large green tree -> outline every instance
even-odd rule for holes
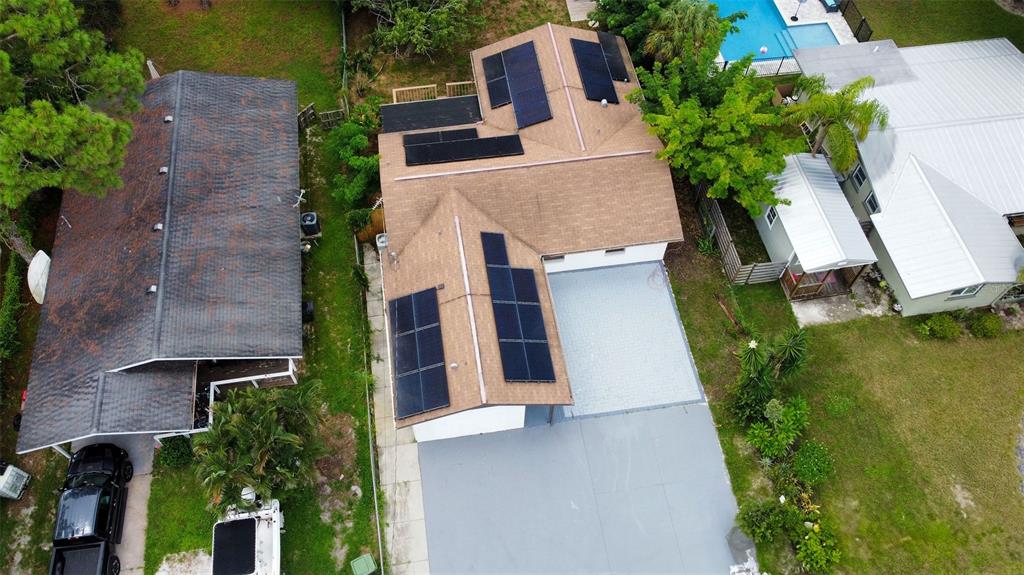
[[[644,88],[630,97],[642,107],[644,120],[651,126],[651,132],[661,139],[666,148],[659,155],[694,184],[708,183],[707,196],[714,198],[733,198],[753,215],[760,215],[763,205],[775,205],[780,203],[773,190],[775,183],[770,176],[781,172],[785,166],[785,155],[797,152],[803,144],[802,140],[785,134],[781,109],[771,104],[773,92],[771,83],[748,74],[731,71],[722,74],[731,82],[722,91],[721,98],[709,105],[699,98],[696,91],[687,89],[686,69],[678,59],[665,66],[656,62],[653,72],[638,70],[639,81]],[[746,70],[749,58],[738,63],[738,70]]]
[[[603,29],[613,34],[623,36],[631,50],[635,51],[642,47],[649,31],[665,6],[669,5],[674,0],[597,0],[595,10],[588,15],[590,19],[599,23]]]
[[[647,34],[643,44],[643,52],[656,61],[669,62],[678,57],[684,60],[692,58],[714,60],[726,35],[738,29],[735,25],[736,21],[745,17],[745,13],[741,12],[721,18],[717,6],[704,0],[675,0],[659,10],[648,24]]]
[[[122,117],[138,108],[138,98],[144,88],[142,53],[131,49],[121,52],[110,51],[102,33],[79,28],[79,12],[70,0],[0,0],[0,211],[0,237],[26,259],[32,256],[31,246],[18,236],[11,222],[10,211],[19,207],[31,193],[47,188],[70,189],[87,195],[101,195],[108,189],[123,185],[118,174],[122,166],[126,147],[131,135],[131,125]]]
[[[810,153],[815,156],[825,146],[835,169],[844,172],[852,168],[858,157],[858,142],[864,141],[873,125],[885,130],[888,123],[888,109],[875,99],[862,100],[864,91],[874,86],[874,79],[869,76],[863,77],[834,92],[828,92],[824,76],[801,77],[797,87],[808,96],[806,100],[786,108],[786,118],[793,123],[804,123],[815,128],[815,136]]]
[[[429,56],[439,51],[451,51],[456,47],[471,41],[484,22],[478,11],[482,0],[351,0],[352,8],[367,8],[378,17],[377,39],[383,47],[400,56],[405,55]]]
[[[193,442],[198,474],[209,497],[211,506],[222,513],[229,507],[246,508],[252,505],[242,498],[242,490],[248,487],[265,500],[310,483],[315,479],[315,461],[326,453],[318,429],[323,420],[324,410],[320,383],[307,382],[295,387],[267,389],[248,388],[229,392],[225,400],[214,403],[211,416],[212,424],[208,432],[195,435]]]

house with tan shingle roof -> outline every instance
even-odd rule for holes
[[[391,356],[391,379],[396,427],[412,427],[419,441],[518,428],[537,418],[550,420],[579,402],[586,370],[572,365],[599,364],[602,358],[571,358],[550,280],[551,274],[650,263],[640,277],[655,283],[669,310],[675,309],[661,263],[667,245],[683,239],[670,170],[656,155],[661,147],[626,96],[639,85],[623,39],[594,31],[547,24],[471,52],[477,95],[386,105],[381,110],[383,132],[379,138],[381,183],[387,233],[380,241]],[[693,380],[692,395],[680,392],[679,401],[703,398],[694,374],[685,377]],[[626,397],[620,409],[634,408]],[[671,314],[669,324],[677,326],[679,318]]]

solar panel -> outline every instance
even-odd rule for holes
[[[509,263],[504,235],[482,231],[481,236],[491,294],[492,304],[504,375],[507,381],[539,381],[551,382],[555,379],[534,270],[526,268],[512,268]]]
[[[389,301],[390,324],[392,333],[396,390],[396,412],[398,419],[407,417],[449,405],[449,399],[442,337],[436,289],[433,288]]]
[[[513,47],[501,53],[508,81],[511,99],[514,109],[518,128],[523,128],[552,118],[533,41]]]
[[[615,35],[605,32],[598,32],[599,42],[602,48],[611,75],[613,80],[625,82],[629,82],[629,77],[617,38]]]
[[[461,140],[474,139],[478,137],[477,128],[462,129],[430,132],[403,135],[403,145],[407,146],[441,142],[444,141],[456,141]]]
[[[605,100],[609,103],[617,104],[619,102],[605,56],[600,44],[571,38],[571,44],[583,85],[585,95],[588,100],[599,101]]]
[[[406,160],[406,166],[423,165],[518,155],[524,153],[519,135],[509,135],[484,138],[467,139],[452,141],[443,141],[405,146]]]
[[[491,109],[497,108],[504,105],[511,103],[511,99],[509,89],[502,53],[498,53],[484,58],[482,61]]]

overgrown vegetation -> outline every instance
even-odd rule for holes
[[[472,39],[484,20],[477,12],[482,0],[349,0],[353,9],[369,9],[378,19],[378,27],[375,33],[377,41],[381,47],[399,56],[431,56],[438,52],[451,52],[458,46]]]
[[[358,208],[368,195],[379,191],[380,186],[379,173],[379,154],[375,153],[377,132],[380,124],[379,115],[379,101],[374,99],[369,102],[356,105],[347,119],[328,133],[325,142],[327,154],[341,163],[341,168],[333,179],[334,188],[331,194],[347,208]]]

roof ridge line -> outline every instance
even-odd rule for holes
[[[581,151],[587,151],[582,132],[569,89],[567,81],[564,67],[557,44],[553,29],[553,24],[548,21],[547,26],[552,45],[555,55],[557,64],[562,82],[562,86],[573,121],[580,145]]]
[[[890,128],[897,133],[924,130],[930,129],[955,127],[963,125],[972,125],[1024,119],[1024,111],[1000,115],[994,115],[972,118],[921,123],[904,126],[894,126]],[[871,130],[877,133],[885,133],[881,130]]]
[[[157,297],[154,324],[154,332],[152,354],[154,359],[159,357],[160,343],[162,327],[162,318],[167,259],[171,226],[172,203],[174,188],[174,178],[176,171],[176,156],[179,127],[182,121],[179,115],[182,89],[182,79],[186,71],[178,71],[176,77],[173,125],[172,129],[170,157],[168,163],[167,186],[167,195],[164,215],[159,278],[157,286]]]
[[[612,158],[648,154],[654,151],[649,148],[644,150],[632,150],[592,156],[581,156],[516,164],[461,170],[395,177],[392,181],[404,181],[480,173],[541,166]]]
[[[800,154],[793,158],[796,165],[797,165],[798,171],[803,182],[807,187],[811,199],[814,204],[817,211],[826,224],[826,230],[829,234],[840,256],[847,260],[847,255],[833,229],[831,221],[822,207],[818,198],[814,187],[811,183],[806,173],[800,160]],[[825,159],[827,166],[829,160]]]
[[[946,207],[935,191],[931,181],[924,172],[919,161],[915,155],[911,154],[908,160],[913,162],[913,167],[921,178],[929,193],[934,199],[943,218],[949,226],[960,247],[963,249],[980,283],[985,283],[985,276],[981,271],[972,252],[963,239],[956,225],[949,215]]]

